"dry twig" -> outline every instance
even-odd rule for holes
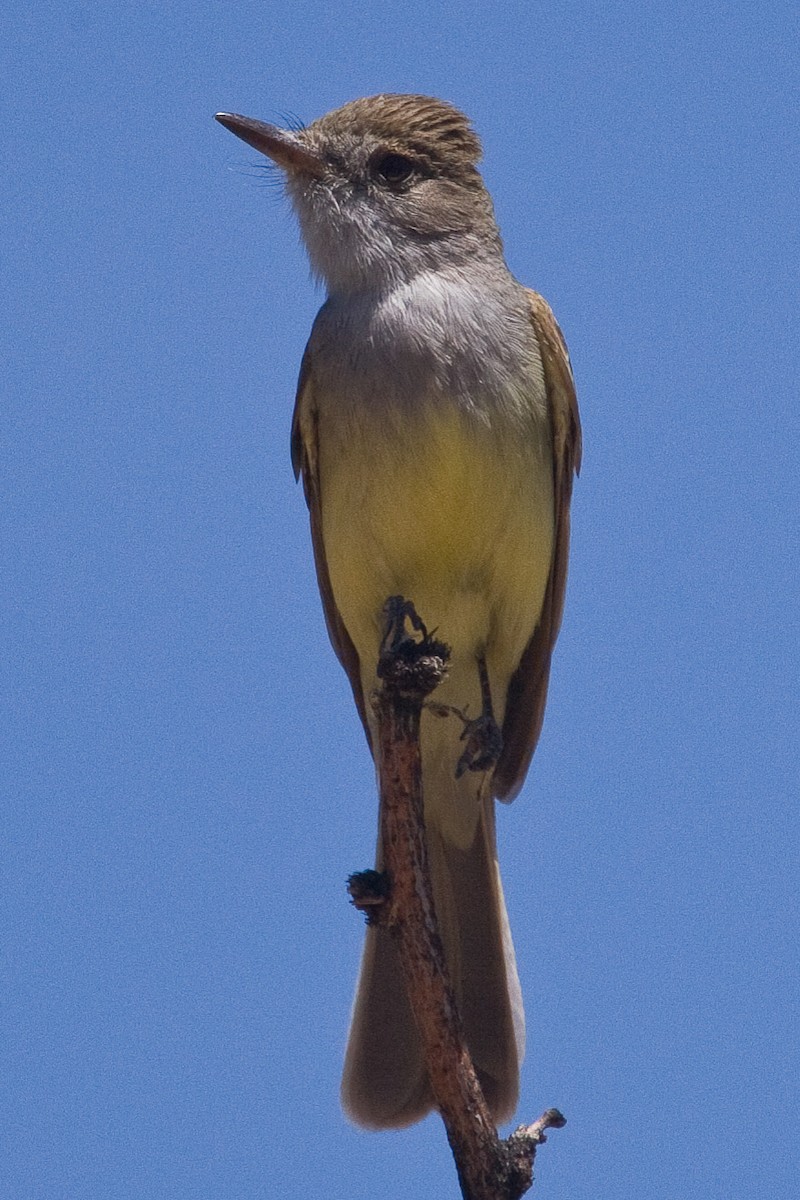
[[[391,596],[386,605],[386,631],[377,673],[384,683],[374,700],[378,723],[376,758],[379,764],[384,878],[372,871],[351,877],[350,888],[354,902],[396,938],[409,999],[423,1042],[428,1073],[455,1160],[464,1200],[517,1200],[531,1187],[536,1149],[546,1138],[545,1129],[562,1127],[566,1121],[556,1109],[549,1109],[530,1126],[521,1126],[506,1140],[499,1139],[477,1078],[463,1034],[457,1006],[449,980],[434,907],[426,850],[419,736],[421,712],[426,698],[445,677],[449,650],[428,633],[409,601]]]

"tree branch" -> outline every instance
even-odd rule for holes
[[[374,700],[378,729],[376,749],[381,795],[381,837],[388,888],[375,887],[375,872],[351,877],[350,889],[356,906],[369,909],[370,918],[384,924],[396,940],[410,1003],[422,1039],[431,1087],[447,1131],[464,1200],[518,1200],[532,1184],[535,1150],[546,1138],[545,1130],[566,1123],[558,1110],[550,1109],[529,1127],[521,1127],[504,1142],[498,1137],[467,1048],[455,998],[449,979],[433,901],[425,837],[421,760],[419,738],[421,711],[426,698],[446,676],[449,649],[429,635],[410,602],[392,596],[385,606],[386,629],[377,671],[383,683]]]

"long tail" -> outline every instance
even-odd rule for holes
[[[457,997],[468,1044],[489,1107],[497,1123],[510,1119],[516,1107],[519,1085],[519,1068],[524,1048],[524,1023],[522,1000],[496,856],[493,799],[482,800],[471,844],[464,850],[444,835],[438,822],[425,818],[434,896],[448,966]],[[388,931],[377,927],[368,929],[354,1005],[342,1083],[342,1102],[347,1113],[358,1124],[375,1129],[407,1126],[423,1117],[435,1104],[425,1069],[420,1040],[408,1001],[395,945]]]

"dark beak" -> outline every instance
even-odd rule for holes
[[[230,131],[269,158],[286,171],[296,171],[318,177],[325,173],[326,165],[316,152],[304,143],[297,134],[257,120],[236,114],[217,113],[214,118]]]

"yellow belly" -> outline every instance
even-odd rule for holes
[[[553,538],[552,457],[547,427],[526,440],[468,421],[456,408],[430,403],[411,419],[388,418],[384,411],[350,430],[345,440],[320,429],[320,469],[324,544],[335,600],[361,660],[365,680],[373,674],[381,633],[381,611],[388,595],[401,594],[413,601],[422,620],[452,647],[454,660],[485,652],[491,675],[506,683],[537,623],[551,562]]]

